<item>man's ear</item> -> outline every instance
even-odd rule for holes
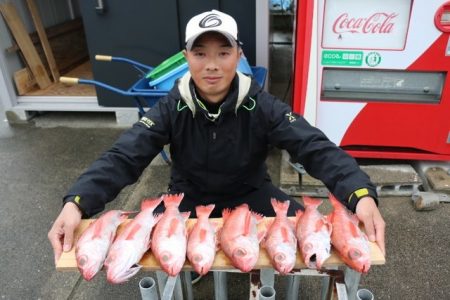
[[[183,49],[182,52],[185,58],[187,57],[187,53],[186,49]]]

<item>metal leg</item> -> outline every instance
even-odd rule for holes
[[[264,286],[261,287],[259,291],[258,298],[260,300],[275,300],[276,291],[275,290],[273,287],[264,285]]]
[[[330,272],[328,272],[328,276],[322,278],[322,282],[321,299],[322,300],[330,299],[330,296],[332,292],[331,290],[334,288],[334,283],[332,282]],[[339,269],[336,267],[331,267],[327,270],[332,270],[336,271]]]
[[[183,289],[185,295],[187,300],[192,300],[194,299],[193,295],[192,284],[191,272],[189,271],[185,271],[181,273],[180,272],[180,276]]]
[[[273,268],[266,268],[260,270],[260,277],[261,285],[263,286],[267,286],[274,287],[274,283],[275,273]]]
[[[160,297],[162,297],[164,290],[165,285],[168,277],[166,273],[162,271],[157,271],[155,272],[156,274],[158,286],[158,289]]]
[[[356,299],[356,294],[359,286],[361,275],[361,273],[357,272],[350,268],[346,267],[344,275],[345,277],[345,283],[347,292],[349,299]]]
[[[217,271],[213,271],[214,281],[214,288],[215,300],[226,300],[228,299],[227,288],[227,273],[225,272]]]
[[[326,300],[328,295],[330,284],[330,277],[328,276],[322,278],[322,283],[321,296],[321,300]]]
[[[293,275],[291,276],[287,276],[286,295],[286,300],[295,300],[299,299],[300,276],[301,275]]]
[[[148,276],[150,277],[145,277],[140,280],[139,283],[140,291],[142,300],[158,300],[158,296],[156,288],[156,283],[155,281],[152,277]]]

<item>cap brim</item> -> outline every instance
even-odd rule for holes
[[[204,31],[190,38],[186,43],[186,50],[190,51],[192,48],[197,38],[204,34],[208,32],[216,32],[222,34],[228,41],[232,47],[234,47],[241,44],[240,42],[236,41],[233,37],[233,36],[226,32],[215,30],[206,30],[208,31]]]

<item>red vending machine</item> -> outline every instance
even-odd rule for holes
[[[295,38],[293,110],[305,116],[308,121],[322,130],[334,142],[355,157],[450,161],[450,1],[433,0],[298,0]]]

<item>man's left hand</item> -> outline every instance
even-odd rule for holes
[[[356,207],[356,214],[358,218],[364,225],[366,233],[370,241],[377,243],[383,254],[385,257],[385,223],[377,206],[374,199],[371,197],[365,197],[360,199]]]

